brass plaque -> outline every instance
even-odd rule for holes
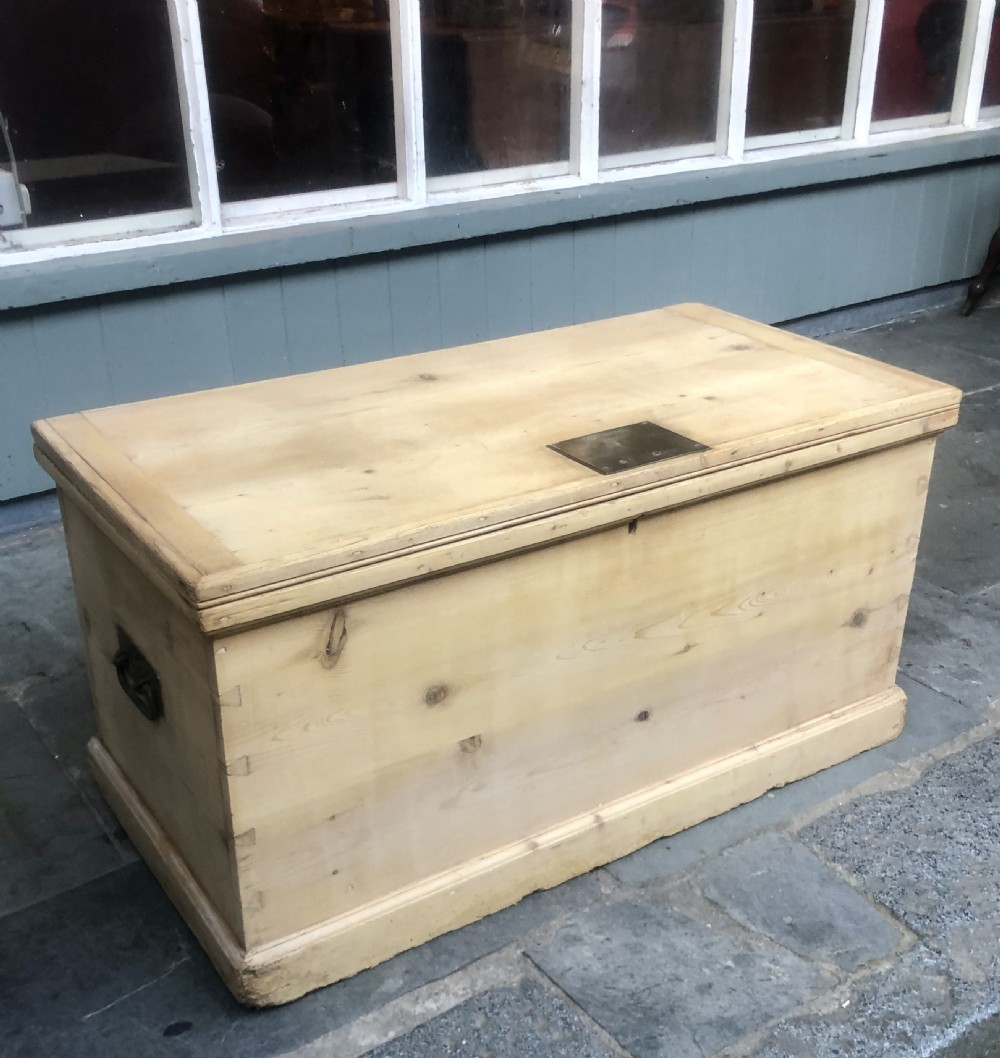
[[[547,447],[603,475],[608,475],[683,455],[708,450],[707,446],[649,421],[644,421],[568,439]]]

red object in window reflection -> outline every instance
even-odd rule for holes
[[[951,107],[966,0],[886,0],[876,79],[873,119],[878,121],[945,112]]]
[[[638,27],[638,21],[636,0],[602,0],[603,47],[608,49],[629,47],[634,43]]]

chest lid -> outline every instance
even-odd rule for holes
[[[335,578],[356,594],[391,581],[390,566],[407,556],[413,576],[524,546],[526,531],[536,543],[623,520],[621,498],[631,497],[626,517],[732,489],[739,466],[743,485],[802,469],[802,454],[813,450],[812,466],[939,430],[955,421],[961,393],[952,387],[702,305],[681,306],[452,349],[63,416],[34,424],[38,458],[62,486],[108,528],[141,565],[202,613],[254,596],[256,617],[294,607],[288,588]]]

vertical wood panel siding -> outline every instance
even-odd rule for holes
[[[47,489],[50,482],[33,464],[28,426],[31,419],[100,405],[334,366],[627,313],[683,300],[700,300],[772,323],[966,277],[977,270],[1000,211],[1000,186],[994,166],[982,164],[785,194],[480,239],[394,254],[127,294],[0,314],[0,500]]]

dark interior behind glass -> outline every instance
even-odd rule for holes
[[[715,142],[716,136],[723,8],[722,0],[603,0],[599,149],[602,156],[684,145]]]
[[[190,206],[190,194],[166,0],[0,0],[0,110],[6,117],[22,183],[28,186],[32,203],[31,226],[135,214]],[[11,169],[6,146],[0,142],[0,168]]]
[[[388,11],[383,0],[199,0],[221,197],[225,201],[336,189],[388,182],[396,179],[394,112]]]

